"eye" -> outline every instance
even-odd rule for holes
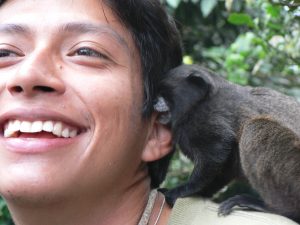
[[[6,44],[0,44],[0,68],[2,68],[13,65],[18,62],[25,56],[23,52],[18,48],[12,45]]]
[[[87,47],[83,47],[78,49],[72,53],[73,55],[82,56],[94,57],[99,58],[107,59],[109,58],[105,55],[97,51]]]
[[[3,57],[17,57],[18,55],[18,54],[12,51],[5,49],[0,49],[0,58]]]

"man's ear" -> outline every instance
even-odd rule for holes
[[[165,125],[160,123],[158,119],[158,113],[154,113],[152,116],[151,121],[152,125],[150,130],[149,131],[146,144],[142,154],[142,160],[146,162],[151,162],[162,158],[166,155],[171,152],[172,148],[172,136],[171,131],[169,127]]]

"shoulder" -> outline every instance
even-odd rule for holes
[[[289,219],[278,215],[266,213],[237,210],[233,212],[228,216],[223,217],[217,215],[218,208],[218,204],[212,202],[212,201],[194,197],[192,198],[186,198],[178,199],[172,210],[171,216],[168,225],[234,225],[296,225],[298,224]]]

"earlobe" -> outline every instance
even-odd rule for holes
[[[157,116],[155,116],[156,118],[150,131],[148,138],[147,143],[142,154],[142,160],[146,162],[149,162],[157,160],[163,157],[169,153],[172,149],[172,139],[171,130],[167,126],[162,124],[157,120]]]

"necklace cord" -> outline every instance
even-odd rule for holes
[[[141,218],[138,224],[139,225],[147,225],[149,221],[151,213],[152,213],[155,201],[158,194],[157,190],[155,188],[154,190],[150,190],[152,191],[150,192],[147,204],[144,210]]]
[[[155,225],[157,225],[158,222],[162,213],[162,211],[164,207],[165,202],[165,198],[163,198],[163,201],[160,207],[160,209],[158,215],[154,224]]]

